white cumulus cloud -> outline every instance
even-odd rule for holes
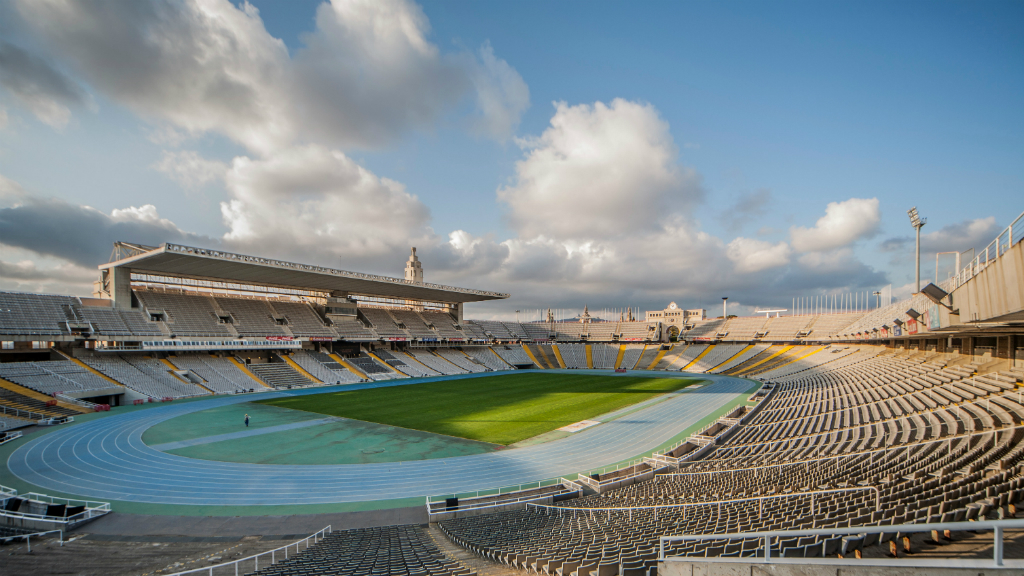
[[[866,199],[852,198],[846,201],[829,203],[826,208],[826,214],[817,221],[813,228],[791,226],[790,233],[791,245],[797,252],[813,252],[826,251],[847,246],[860,239],[874,235],[878,232],[880,223],[879,202],[877,198]]]
[[[154,168],[188,189],[195,189],[207,183],[222,180],[228,168],[225,163],[204,158],[194,151],[164,151],[161,160],[153,165]]]
[[[333,147],[376,147],[391,142],[410,129],[428,127],[476,90],[482,131],[501,139],[508,137],[528,103],[528,91],[517,72],[485,45],[478,55],[467,52],[444,53],[428,39],[429,23],[419,6],[407,0],[334,0],[318,6],[314,30],[301,36],[302,45],[291,55],[284,42],[268,33],[257,9],[247,2],[237,6],[226,0],[197,0],[106,3],[70,3],[59,0],[17,0],[17,9],[29,28],[90,85],[147,118],[171,124],[190,134],[218,131],[263,156],[291,144],[318,143]],[[49,113],[54,122],[67,121],[54,115],[67,107]]]
[[[309,262],[311,253],[326,258],[346,257],[346,262],[367,262],[384,257],[393,257],[408,250],[409,246],[433,236],[428,228],[429,210],[399,182],[376,176],[341,152],[314,145],[290,148],[265,160],[243,157],[235,158],[225,178],[230,200],[221,204],[223,220],[229,230],[222,239],[228,244],[245,246],[249,251],[291,257]]]
[[[737,237],[729,243],[726,252],[727,257],[736,264],[736,270],[741,273],[750,273],[787,265],[790,260],[791,249],[787,243],[781,242],[774,244],[760,240],[741,237]]]
[[[676,162],[677,151],[667,125],[651,105],[617,99],[609,105],[600,102],[573,106],[559,101],[549,127],[539,137],[521,141],[527,157],[517,163],[514,183],[498,190],[498,198],[509,206],[512,226],[525,238],[543,236],[562,239],[608,238],[646,228],[658,227],[665,217],[683,208],[700,197],[699,179],[693,171],[682,168]]]

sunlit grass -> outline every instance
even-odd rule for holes
[[[686,386],[695,381],[690,379],[650,378],[641,377],[531,372],[519,374],[432,382],[410,385],[264,400],[259,403],[318,413],[380,423],[505,445],[512,444],[578,421],[593,418]]]

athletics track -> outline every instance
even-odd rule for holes
[[[177,416],[224,405],[284,395],[313,394],[370,387],[416,384],[406,381],[215,397],[205,400],[166,405],[90,421],[48,433],[19,447],[8,460],[9,469],[19,478],[41,488],[103,500],[196,505],[291,505],[359,502],[467,492],[536,481],[574,473],[630,459],[660,446],[752,387],[749,380],[713,375],[657,372],[649,375],[661,377],[690,376],[710,381],[700,388],[671,393],[670,398],[565,438],[533,446],[467,456],[385,463],[328,465],[276,465],[217,462],[167,454],[144,444],[141,436],[151,426]]]

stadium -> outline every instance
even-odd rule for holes
[[[1024,4],[1019,0],[892,2],[605,0],[534,2],[410,0],[0,0],[0,576],[987,576],[1024,573],[1024,111]]]
[[[705,310],[680,310],[674,303],[647,318],[598,321],[585,309],[575,321],[473,321],[472,305],[509,294],[425,283],[415,248],[400,279],[173,244],[152,247],[120,241],[99,269],[93,298],[0,292],[3,538],[37,548],[35,553],[10,557],[22,571],[73,561],[102,562],[113,546],[152,540],[158,551],[129,549],[140,563],[166,562],[164,574],[509,574],[521,571],[584,576],[713,573],[759,565],[814,573],[837,565],[880,574],[896,568],[989,570],[1024,566],[1003,554],[1024,521],[1014,520],[1024,489],[1024,372],[1022,215],[974,259],[941,285],[928,284],[906,300],[860,309],[828,305],[804,314],[708,317]],[[108,543],[105,549],[74,547],[78,537]]]

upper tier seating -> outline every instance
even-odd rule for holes
[[[795,340],[800,334],[808,330],[808,326],[815,317],[806,315],[801,315],[797,316],[782,316],[770,318],[768,323],[765,328],[768,332],[767,339],[774,341]]]
[[[765,325],[769,319],[759,316],[753,317],[738,317],[730,319],[721,331],[728,332],[727,340],[738,341],[748,341],[753,339],[759,334],[763,333]]]
[[[553,326],[552,324],[545,322],[531,322],[520,324],[528,336],[527,340],[548,340],[552,338]]]
[[[0,363],[0,377],[47,395],[63,392],[78,392],[116,388],[116,385],[98,376],[72,361],[55,361]]]
[[[372,329],[367,327],[356,317],[348,317],[334,316],[332,319],[332,326],[341,338],[346,339],[369,340],[375,340],[379,338],[378,334]]]
[[[506,321],[507,322],[502,322],[508,331],[515,339],[524,340],[531,339],[525,328],[520,323],[516,322]]]
[[[70,307],[78,303],[78,299],[73,297],[15,293],[16,292],[0,292],[0,334],[37,335],[43,336],[48,335],[58,336],[67,333],[66,322],[70,319],[65,315],[64,306]]]
[[[291,336],[290,332],[274,318],[276,313],[268,301],[260,299],[229,298],[217,296],[214,300],[219,309],[230,314],[233,320],[232,326],[241,337],[254,336]]]
[[[467,338],[487,340],[491,338],[485,332],[483,327],[474,321],[470,320],[465,322],[462,326],[465,334]]]
[[[147,313],[165,312],[165,322],[174,335],[190,337],[230,337],[235,334],[217,317],[214,299],[210,296],[150,290],[136,290],[135,293]]]
[[[589,335],[589,329],[590,324],[572,323],[557,323],[553,325],[556,332],[556,341],[577,342]]]
[[[437,332],[429,327],[424,320],[415,310],[391,309],[390,313],[409,333],[413,338],[438,338],[439,336]]]
[[[619,327],[620,339],[645,339],[656,340],[659,336],[657,329],[658,323],[636,322],[621,322]]]
[[[496,321],[477,320],[471,322],[476,326],[484,333],[486,338],[490,339],[507,340],[516,339],[513,334],[504,323]]]
[[[441,338],[462,338],[469,337],[462,331],[456,329],[456,323],[453,317],[446,313],[440,312],[424,311],[419,313],[423,320],[434,327],[437,332],[437,336]]]
[[[693,328],[687,331],[681,332],[680,337],[689,340],[696,338],[709,338],[713,339],[723,329],[725,322],[720,318],[694,322]]]
[[[411,336],[409,332],[400,328],[397,324],[394,317],[390,314],[388,310],[380,308],[362,307],[358,309],[371,324],[374,330],[380,337],[387,338],[410,338]]]
[[[270,301],[271,308],[280,316],[287,320],[287,325],[294,336],[302,337],[319,336],[327,337],[336,335],[330,328],[326,326],[320,315],[308,302],[293,302],[278,300]]]

